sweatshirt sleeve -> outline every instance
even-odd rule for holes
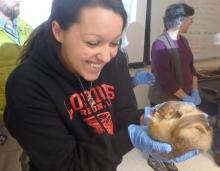
[[[62,170],[65,171],[69,170],[76,171],[111,171],[115,170],[122,159],[123,155],[133,148],[133,147],[130,141],[127,128],[121,129],[111,136],[106,134],[99,135],[92,137],[88,137],[88,139],[76,139],[75,136],[70,134],[67,127],[58,114],[57,109],[43,87],[38,84],[29,78],[21,78],[21,76],[13,75],[9,80],[6,88],[7,104],[5,112],[5,118],[6,125],[11,134],[16,138],[21,146],[25,149],[31,160],[31,167],[41,171],[58,171]]]

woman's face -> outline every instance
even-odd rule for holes
[[[193,16],[189,16],[185,18],[182,23],[180,27],[180,32],[183,33],[187,33],[187,32],[189,28],[193,22]]]
[[[95,80],[98,78],[103,67],[117,54],[119,42],[122,33],[123,21],[120,15],[115,13],[111,10],[106,9],[99,7],[91,7],[82,9],[79,19],[77,23],[75,23],[66,30],[62,30],[57,22],[53,20],[52,27],[53,33],[57,41],[61,43],[61,48],[60,57],[63,64],[69,71],[82,77],[86,80],[91,81]]]

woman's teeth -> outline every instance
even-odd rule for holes
[[[92,63],[91,66],[92,67],[98,69],[99,69],[103,66],[100,64],[96,64]]]

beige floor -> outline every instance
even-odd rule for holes
[[[217,166],[214,162],[210,154],[208,153],[203,153],[205,154],[200,154],[197,156],[188,160],[177,164],[179,171],[220,171],[220,167]],[[122,162],[119,166],[117,171],[153,171],[153,169],[148,166],[146,160],[141,154],[140,152],[135,149],[125,155]]]

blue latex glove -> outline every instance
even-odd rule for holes
[[[128,130],[131,141],[134,147],[135,147],[138,149],[147,156],[153,152],[156,152],[169,153],[172,149],[171,145],[164,143],[158,142],[150,138],[147,133],[147,127],[145,126],[141,126],[132,124],[128,126]]]
[[[151,154],[151,155],[155,160],[162,161],[168,163],[178,163],[191,158],[197,155],[198,153],[199,155],[199,150],[194,149],[194,150],[189,151],[180,156],[170,159],[169,160],[162,157],[155,153]]]
[[[197,155],[198,153],[199,155],[199,150],[195,149],[190,151],[189,151],[186,153],[182,155],[169,160],[165,160],[165,162],[172,163],[178,163],[191,158]]]
[[[167,102],[163,102],[163,103],[158,104],[152,107],[145,107],[144,110],[144,125],[147,126],[147,123],[148,117],[153,111],[154,110],[159,108]]]
[[[192,103],[196,105],[196,101],[195,97],[186,95],[183,97],[183,101]]]
[[[145,107],[144,110],[144,125],[147,126],[148,117],[152,112],[152,108],[150,107]]]
[[[153,85],[155,81],[155,75],[154,77],[153,73],[144,71],[145,70],[137,70],[133,78],[133,82],[134,86],[136,86],[140,84],[144,84]]]
[[[172,149],[171,145],[169,145],[169,144],[156,141],[150,138],[147,133],[147,127],[145,126],[132,125],[129,125],[128,130],[131,141],[134,147],[135,147],[141,151],[145,156],[147,156],[151,155],[157,160],[168,162],[180,162],[184,160],[188,159],[198,154],[198,150],[193,150],[186,153],[181,156],[168,160],[163,158],[158,155],[158,153],[168,153],[173,150]]]
[[[201,104],[201,97],[200,97],[198,89],[193,89],[192,91],[192,95],[191,93],[192,97],[196,98],[195,99],[195,105],[197,105]]]

